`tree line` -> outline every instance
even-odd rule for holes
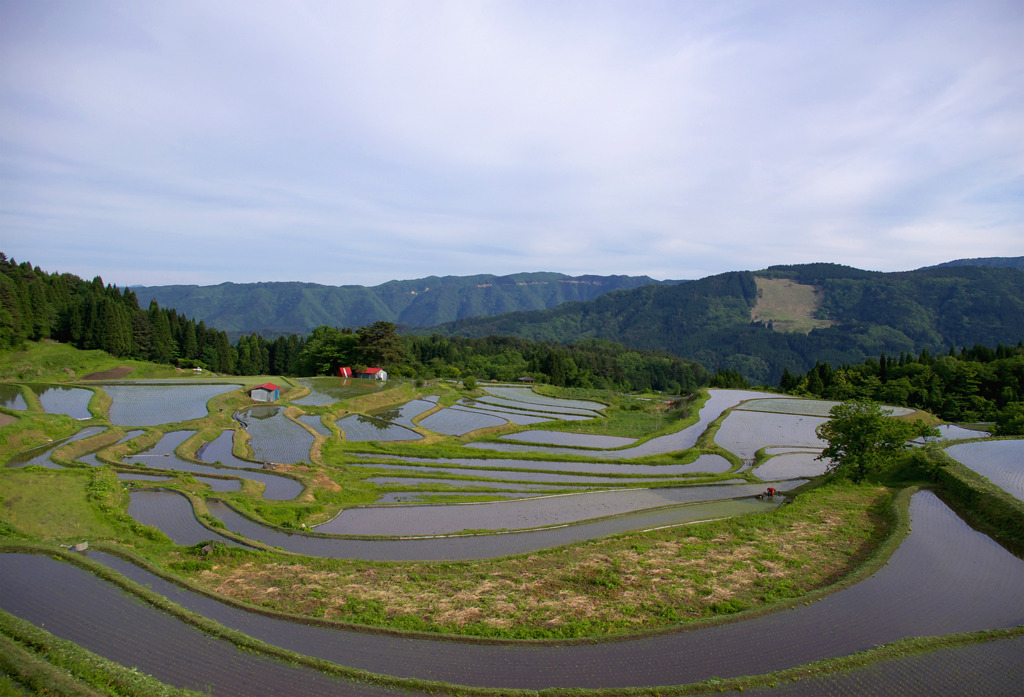
[[[905,352],[895,356],[880,355],[879,359],[868,359],[859,365],[843,364],[837,368],[820,361],[804,375],[784,371],[779,384],[780,390],[792,394],[813,396],[837,400],[865,399],[888,404],[918,408],[932,413],[947,421],[968,422],[995,421],[1006,434],[1011,422],[1024,420],[1024,342],[1014,346],[998,345],[994,348],[978,345],[958,351],[952,349],[945,355],[933,356],[926,350],[915,356]]]
[[[268,339],[257,333],[241,336],[232,346],[226,333],[152,301],[146,309],[140,307],[135,292],[105,283],[99,276],[88,282],[70,273],[47,273],[27,262],[19,263],[0,252],[0,352],[15,349],[25,342],[52,339],[83,349],[100,349],[116,357],[137,359],[188,367],[201,367],[218,373],[246,375],[269,374],[304,376],[335,374],[340,366],[386,368],[392,375],[421,378],[473,378],[508,381],[526,376],[561,386],[688,393],[707,383],[708,377],[702,366],[663,352],[634,350],[609,341],[590,339],[569,345],[508,337],[491,336],[475,339],[399,335],[395,323],[381,321],[359,328],[320,326],[307,336],[294,334]]]

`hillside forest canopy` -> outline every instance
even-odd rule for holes
[[[22,342],[49,339],[66,343],[81,349],[99,349],[117,357],[148,360],[187,368],[200,367],[217,373],[241,375],[274,374],[300,376],[335,374],[339,367],[382,367],[395,376],[415,378],[459,378],[470,375],[478,379],[509,381],[526,376],[560,386],[640,391],[651,390],[687,394],[708,382],[709,376],[699,364],[659,351],[634,350],[610,341],[591,339],[568,345],[510,337],[452,338],[437,336],[401,336],[395,323],[379,321],[358,329],[318,326],[307,337],[294,334],[268,339],[258,334],[242,335],[232,346],[226,333],[152,301],[147,309],[140,308],[135,292],[104,283],[99,276],[88,282],[72,274],[47,273],[27,262],[19,263],[0,254],[0,350],[16,349]]]

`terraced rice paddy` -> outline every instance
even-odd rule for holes
[[[980,474],[1018,499],[1024,500],[1024,440],[1011,440],[984,441],[960,444],[948,447],[946,451],[949,455],[971,469]]]
[[[502,645],[422,639],[295,624],[231,607],[188,591],[108,555],[89,555],[190,609],[248,635],[308,655],[337,660],[355,668],[402,677],[438,680],[464,685],[532,689],[579,687],[623,688],[680,685],[709,679],[763,674],[888,643],[903,638],[1016,626],[1024,622],[1024,563],[966,525],[932,495],[922,491],[911,502],[912,531],[886,565],[868,579],[811,604],[757,618],[699,629],[615,642],[551,647],[519,644]],[[171,665],[192,667],[190,650],[211,652],[210,640],[180,638],[175,627],[156,624],[152,617],[135,615],[134,607],[156,612],[118,592],[105,593],[111,586],[88,573],[47,557],[18,558],[0,566],[0,607],[103,654],[110,637],[126,634],[132,638],[134,654],[114,654],[115,659],[136,666],[135,656],[154,655]],[[1012,676],[1020,675],[1019,639],[999,641],[987,655],[1010,659],[990,664]],[[885,662],[857,671],[855,680],[872,669],[885,671]],[[378,541],[379,547],[392,547],[413,541]],[[486,537],[495,544],[513,535]],[[228,661],[224,674],[233,675],[235,664]],[[157,627],[160,631],[135,632],[138,627]],[[1001,675],[986,685],[1005,684]],[[461,537],[442,541],[455,545]]]
[[[111,397],[110,420],[112,424],[123,426],[149,426],[186,421],[207,416],[207,402],[214,397],[241,388],[236,384],[176,384],[158,383],[153,384],[105,384],[100,386]]]
[[[250,445],[253,451],[255,460],[282,464],[309,463],[309,453],[315,439],[307,430],[286,417],[284,408],[275,406],[254,406],[239,413],[238,417],[244,424],[251,438]]]
[[[344,510],[331,521],[315,528],[317,532],[350,535],[394,535],[398,536],[450,534],[467,530],[514,530],[563,525],[601,517],[618,515],[662,507],[740,497],[751,497],[765,490],[762,484],[735,484],[606,491],[551,496],[513,501],[501,501],[468,505],[458,504],[400,507],[361,507]],[[774,486],[782,491],[803,485],[807,480],[795,480],[791,482],[773,482]]]
[[[794,415],[781,413],[764,413],[745,411],[734,411],[726,417],[715,437],[715,443],[745,460],[753,460],[758,449],[767,446],[786,446],[822,449],[828,444],[817,436],[817,429],[828,420],[820,417]]]
[[[461,436],[476,430],[506,425],[508,420],[498,416],[453,409],[443,409],[419,421],[421,426],[438,433],[456,436]]]
[[[6,384],[0,384],[0,407],[20,411],[26,410],[28,407],[23,395],[19,386]]]
[[[29,466],[40,466],[48,468],[57,468],[61,467],[50,459],[51,453],[64,444],[88,438],[104,431],[103,427],[90,426],[82,429],[72,436],[39,446],[14,455],[8,461],[8,466],[14,468],[21,468]]]
[[[202,465],[178,458],[174,453],[178,446],[195,433],[190,431],[176,431],[164,435],[154,447],[142,453],[124,458],[124,462],[131,465],[138,465],[158,469],[165,469],[198,474],[227,475],[259,482],[264,485],[263,497],[268,500],[290,500],[295,498],[304,490],[301,483],[288,477],[267,472]]]
[[[733,466],[719,455],[702,455],[691,463],[679,465],[641,465],[592,462],[551,461],[493,458],[481,459],[459,458],[417,458],[413,457],[401,458],[405,462],[425,465],[477,467],[485,466],[489,468],[550,472],[590,474],[611,474],[627,476],[672,476],[728,472]]]
[[[74,419],[84,420],[91,417],[88,406],[93,394],[92,390],[58,386],[50,386],[36,390],[41,406],[45,412],[55,414],[64,414]]]
[[[325,406],[342,400],[374,393],[386,389],[387,384],[379,381],[356,379],[349,379],[330,377],[301,378],[295,382],[308,387],[312,390],[308,396],[291,401],[295,404],[310,406]]]
[[[572,485],[609,486],[625,484],[647,484],[667,482],[684,483],[673,477],[647,477],[643,478],[629,477],[609,477],[540,472],[530,472],[494,469],[481,469],[446,467],[433,467],[413,465],[379,464],[351,465],[362,466],[379,470],[400,470],[401,474],[416,477],[425,476],[432,477],[451,475],[455,476],[472,477],[494,482],[513,481],[556,483]],[[459,483],[456,479],[453,484]]]
[[[386,422],[410,428],[415,428],[415,418],[424,413],[437,407],[437,402],[424,399],[416,399],[396,406],[371,412],[371,416]]]
[[[619,448],[634,444],[637,439],[624,437],[584,434],[580,434],[552,431],[526,431],[503,436],[500,439],[525,443],[529,443],[597,449]]]
[[[219,463],[224,466],[239,468],[260,468],[261,464],[237,458],[233,453],[233,444],[234,430],[225,430],[216,438],[200,447],[196,454],[196,459],[212,464]]]
[[[332,433],[330,429],[324,425],[322,419],[317,415],[300,415],[296,419],[303,424],[311,428],[317,433],[326,437],[330,437]]]
[[[738,409],[750,411],[824,417],[828,417],[832,408],[841,403],[837,401],[807,399],[788,397],[774,397],[770,398],[757,399],[743,403]],[[912,414],[914,410],[903,407],[890,406],[885,408],[897,416]]]
[[[336,426],[344,433],[347,440],[356,441],[390,441],[417,440],[423,438],[420,434],[408,428],[375,417],[357,414],[352,414],[336,421]]]
[[[813,452],[793,452],[776,455],[755,469],[754,474],[764,480],[793,478],[798,477],[816,477],[825,473],[829,465],[829,460],[816,460],[818,454]]]

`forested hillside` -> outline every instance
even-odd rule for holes
[[[944,267],[897,273],[871,272],[830,264],[773,267],[759,272],[733,272],[673,286],[659,285],[604,296],[589,302],[568,304],[551,310],[463,320],[432,329],[446,335],[477,336],[508,334],[540,340],[569,341],[595,337],[618,341],[633,347],[667,351],[701,363],[710,370],[734,369],[753,382],[777,383],[784,370],[803,373],[820,361],[836,365],[859,362],[882,353],[945,353],[953,346],[1016,344],[1024,335],[1024,272],[1016,269],[976,266]],[[803,333],[782,333],[750,319],[758,300],[757,276],[789,279],[819,288],[823,299],[817,316],[834,321],[836,325]]]
[[[83,349],[99,349],[117,357],[146,359],[159,363],[201,364],[215,371],[231,372],[233,365],[232,349],[226,334],[152,302],[147,309],[141,309],[134,292],[104,284],[100,277],[86,281],[72,274],[47,273],[27,262],[19,264],[0,253],[0,351],[10,350],[26,340],[53,339]]]
[[[569,301],[588,300],[615,290],[630,289],[659,282],[648,277],[612,276],[568,276],[556,273],[524,273],[505,276],[481,275],[462,277],[433,277],[402,281],[392,281],[376,286],[328,286],[309,283],[287,282],[237,284],[225,283],[214,286],[166,286],[132,287],[143,304],[151,299],[225,330],[231,337],[256,332],[268,337],[291,333],[306,334],[318,326],[359,326],[378,321],[388,321],[411,327],[427,327],[467,317],[501,314],[514,311],[547,309]]]

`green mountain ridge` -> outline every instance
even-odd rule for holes
[[[172,307],[185,314],[222,329],[235,338],[240,334],[259,333],[269,337],[293,333],[304,334],[321,325],[354,327],[387,320],[408,327],[428,327],[468,317],[503,314],[516,311],[548,309],[566,302],[590,300],[610,291],[634,289],[646,285],[663,283],[647,277],[583,275],[575,276],[546,272],[501,275],[489,275],[430,277],[412,280],[394,281],[371,287],[354,285],[332,286],[301,282],[225,283],[213,286],[174,285],[168,286],[133,286],[132,290],[144,305],[154,298],[161,307]]]
[[[605,295],[588,302],[570,303],[548,310],[459,320],[426,331],[472,337],[502,334],[563,343],[592,337],[611,340],[638,348],[666,351],[701,363],[710,370],[733,369],[755,382],[777,383],[784,369],[804,372],[820,360],[835,365],[860,363],[883,354],[945,353],[953,346],[1016,344],[1024,338],[1024,271],[1013,268],[963,265],[890,273],[867,271],[834,264],[776,266],[757,272],[731,272],[675,285],[653,285]],[[815,315],[835,322],[834,326],[789,335],[751,321],[751,310],[758,304],[758,278],[782,278],[815,287],[823,298]]]

